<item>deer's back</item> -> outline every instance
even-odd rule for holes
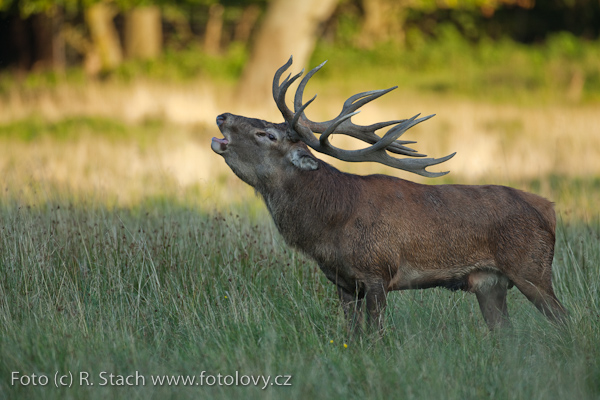
[[[552,203],[538,196],[505,186],[422,185],[390,177],[374,175],[363,178],[353,217],[348,223],[343,248],[350,260],[360,260],[359,264],[391,269],[402,265],[415,269],[446,269],[478,266],[499,268],[504,265],[512,265],[524,257],[552,258],[554,243],[555,217]]]

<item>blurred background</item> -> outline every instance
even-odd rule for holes
[[[154,1],[0,0],[0,173],[4,198],[40,203],[54,196],[65,196],[76,201],[128,206],[149,200],[176,201],[210,209],[257,202],[252,190],[239,181],[210,147],[210,136],[221,136],[213,122],[219,113],[229,112],[281,122],[270,92],[274,71],[294,54],[293,72],[328,60],[328,64],[311,81],[304,96],[320,95],[306,112],[311,119],[326,120],[338,114],[345,99],[354,93],[399,85],[398,89],[366,106],[354,122],[365,123],[436,113],[436,117],[412,129],[404,138],[417,141],[416,149],[436,158],[457,151],[455,158],[433,170],[451,170],[445,178],[429,180],[379,165],[334,163],[343,170],[358,173],[386,173],[425,183],[482,183],[505,184],[536,192],[553,199],[562,215],[589,218],[598,213],[600,194],[600,0],[204,0]],[[349,148],[359,145],[343,139],[335,143]]]

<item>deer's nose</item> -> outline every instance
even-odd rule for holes
[[[220,127],[224,122],[226,118],[226,114],[222,114],[218,116],[217,115],[216,122],[217,126],[219,126]]]

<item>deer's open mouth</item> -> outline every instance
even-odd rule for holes
[[[213,137],[211,143],[211,147],[213,151],[219,154],[220,154],[226,151],[228,146],[229,142],[226,138],[219,138]]]
[[[211,143],[211,147],[214,152],[221,154],[226,151],[229,144],[229,141],[224,133],[224,138],[219,138],[213,137]],[[226,114],[222,114],[216,117],[216,123],[220,131],[223,133],[223,125],[226,118]]]

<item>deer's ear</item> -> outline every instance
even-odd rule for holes
[[[302,170],[310,171],[318,169],[318,161],[305,149],[298,148],[291,150],[288,154],[288,159],[293,165]]]

